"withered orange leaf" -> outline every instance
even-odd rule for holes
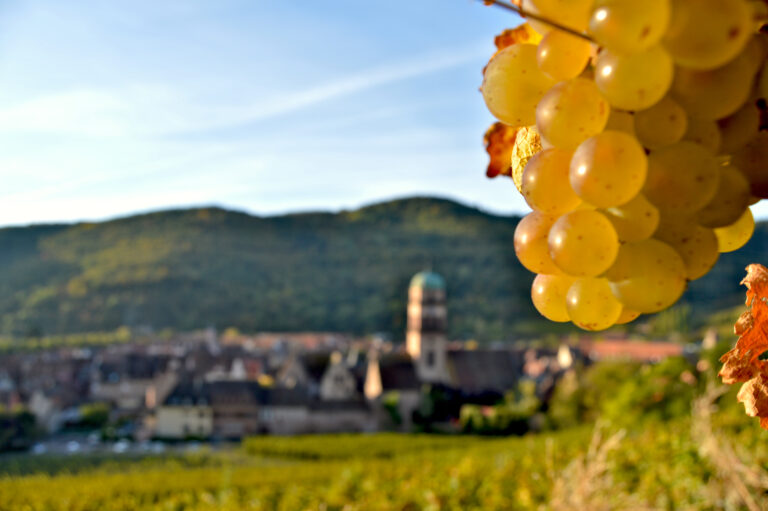
[[[506,29],[494,38],[494,43],[498,51],[502,50],[507,47],[517,43],[538,44],[542,38],[528,23],[524,23],[512,29]]]
[[[505,175],[510,175],[511,157],[518,129],[496,121],[484,134],[484,145],[490,159],[486,173],[487,177],[492,178],[500,174]]]
[[[530,159],[537,153],[543,149],[540,137],[535,125],[520,128],[516,135],[511,157],[511,176],[516,187],[521,194],[522,192],[522,177],[524,169]]]
[[[733,330],[739,337],[734,348],[720,358],[723,366],[719,373],[724,383],[729,384],[740,382],[744,383],[737,396],[738,401],[744,404],[747,415],[760,418],[760,426],[768,430],[768,362],[759,359],[760,355],[768,349],[768,268],[758,264],[752,264],[747,267],[747,276],[740,282],[747,287],[746,298],[747,309],[736,322]]]

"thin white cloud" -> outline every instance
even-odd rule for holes
[[[251,107],[243,115],[239,122],[255,122],[287,114],[344,96],[392,83],[418,77],[453,68],[476,60],[488,54],[488,49],[477,45],[470,48],[450,49],[437,54],[433,53],[418,56],[407,61],[362,71],[332,82],[289,94]]]
[[[52,134],[62,136],[109,137],[147,137],[190,132],[203,132],[276,118],[329,101],[377,87],[426,75],[456,67],[476,60],[488,52],[478,45],[468,48],[452,49],[415,56],[405,61],[360,71],[330,82],[259,101],[240,100],[237,104],[203,106],[187,91],[173,91],[161,86],[133,86],[120,89],[80,89],[52,93],[0,108],[0,132]]]

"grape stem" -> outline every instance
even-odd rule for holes
[[[562,25],[554,21],[540,15],[531,13],[513,4],[500,0],[478,0],[487,5],[494,5],[500,8],[514,12],[523,17],[532,19],[548,25],[555,28],[572,35],[586,40],[593,43],[595,42],[587,35],[574,29]]]

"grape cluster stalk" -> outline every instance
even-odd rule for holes
[[[688,283],[707,274],[722,253],[736,250],[748,242],[755,228],[750,206],[768,196],[768,117],[765,106],[768,95],[768,34],[760,30],[768,15],[768,3],[761,0],[523,0],[510,7],[528,15],[527,24],[510,33],[518,38],[497,37],[497,50],[483,71],[482,95],[489,110],[499,121],[492,131],[508,147],[495,148],[496,158],[506,158],[494,172],[511,176],[532,211],[517,226],[513,244],[520,263],[535,274],[531,292],[533,304],[544,317],[557,322],[571,321],[585,330],[602,330],[669,307],[681,297]],[[515,162],[524,161],[520,177],[516,175]],[[537,144],[531,144],[531,133],[537,134]]]

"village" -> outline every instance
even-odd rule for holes
[[[650,363],[681,354],[695,361],[701,346],[662,341],[630,340],[621,336],[563,338],[559,346],[539,347],[506,343],[478,347],[477,343],[450,341],[446,335],[447,305],[445,280],[438,274],[427,270],[414,276],[410,283],[406,343],[330,333],[268,333],[249,335],[216,332],[213,328],[140,344],[125,344],[94,348],[63,348],[0,355],[0,410],[25,410],[33,420],[39,437],[53,439],[72,431],[99,430],[103,441],[227,441],[260,434],[286,435],[342,432],[413,431],[428,425],[431,431],[457,432],[464,405],[492,405],[528,381],[537,399],[545,403],[559,378],[576,365],[586,365],[603,359],[624,358]],[[424,402],[438,388],[450,404],[437,410]],[[14,448],[33,448],[31,439],[19,438]],[[702,344],[713,344],[716,340],[710,335]],[[80,449],[69,442],[70,452]]]

